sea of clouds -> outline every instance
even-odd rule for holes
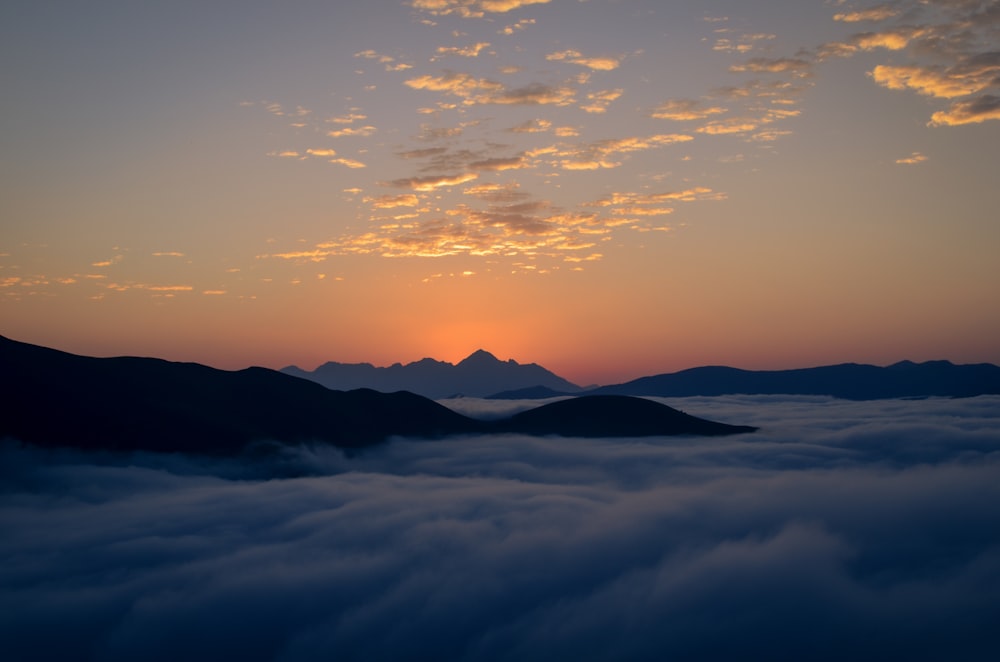
[[[235,461],[152,454],[121,455],[39,450],[8,441],[0,446],[0,636],[4,660],[447,660],[1000,659],[1000,397],[850,402],[821,397],[730,396],[663,400],[687,413],[725,422],[761,426],[758,433],[723,438],[571,439],[508,435],[427,441],[396,439],[378,447],[348,454],[330,447],[267,448]],[[469,414],[496,416],[528,405],[465,399],[446,403]]]

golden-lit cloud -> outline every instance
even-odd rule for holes
[[[951,98],[968,95],[983,90],[991,84],[992,80],[976,75],[957,75],[941,69],[931,67],[879,65],[871,71],[871,76],[875,82],[884,87],[895,90],[911,89],[926,95],[942,98]]]
[[[695,130],[699,133],[710,135],[719,135],[740,134],[754,131],[759,125],[757,122],[742,118],[733,118],[729,119],[709,122]]]
[[[480,53],[491,45],[489,42],[478,42],[474,44],[462,47],[438,47],[436,51],[437,55],[452,55],[466,57],[478,57]]]
[[[638,207],[622,207],[611,210],[614,215],[641,216],[660,216],[670,214],[674,212],[674,208]]]
[[[354,136],[367,137],[372,135],[377,131],[376,127],[370,125],[356,128],[349,127],[342,129],[330,131],[326,133],[327,136],[336,138],[343,137],[350,137]]]
[[[673,201],[688,202],[725,199],[725,195],[715,191],[708,187],[695,187],[678,191],[669,191],[658,193],[616,192],[592,202],[587,203],[587,206],[606,207],[624,205],[660,205],[664,203]]]
[[[518,182],[514,181],[508,181],[502,184],[500,183],[486,183],[468,186],[463,189],[463,194],[475,197],[481,200],[498,203],[504,203],[508,204],[529,198],[529,194],[521,190]]]
[[[827,44],[818,49],[816,57],[849,56],[856,52],[883,49],[901,52],[911,61],[877,64],[868,74],[875,83],[889,90],[909,90],[938,99],[955,99],[980,94],[980,98],[956,100],[949,109],[933,113],[928,126],[952,126],[998,119],[990,100],[1000,88],[1000,52],[996,48],[996,35],[1000,25],[1000,12],[981,8],[982,3],[959,0],[942,0],[934,2],[920,2],[904,13],[896,3],[887,3],[865,10],[836,14],[833,19],[844,22],[883,21],[898,18],[907,21],[878,31],[853,34],[847,41]]]
[[[330,123],[343,124],[350,124],[362,120],[367,119],[367,115],[353,112],[346,115],[335,116],[327,119],[326,121]]]
[[[464,98],[469,98],[484,91],[496,91],[503,90],[503,84],[486,79],[478,79],[468,73],[456,72],[448,72],[441,76],[424,75],[404,81],[406,85],[414,89],[449,93]]]
[[[896,164],[910,165],[918,164],[927,161],[928,157],[918,152],[913,152],[912,155],[894,160]]]
[[[511,157],[507,158],[490,158],[472,162],[468,165],[473,169],[479,171],[496,171],[515,170],[524,168],[528,166],[527,162],[521,157]]]
[[[610,71],[616,69],[620,64],[620,58],[607,56],[597,57],[585,57],[580,52],[573,50],[568,50],[547,54],[546,59],[550,61],[564,61],[598,71]]]
[[[843,13],[835,14],[833,18],[837,21],[848,22],[877,21],[881,21],[898,16],[901,11],[887,4],[871,8]]]
[[[776,35],[768,33],[758,33],[754,34],[746,34],[741,36],[735,41],[728,38],[718,38],[713,46],[713,50],[721,52],[728,52],[744,54],[752,51],[759,47],[759,42],[764,41],[774,40]]]
[[[317,148],[315,149],[311,148],[306,150],[306,153],[312,156],[319,157],[332,157],[336,155],[336,151],[332,149],[326,148]]]
[[[543,119],[531,119],[506,130],[513,133],[538,133],[548,131],[552,128],[553,123],[549,120]]]
[[[505,27],[498,31],[499,34],[510,35],[536,23],[536,19],[522,19],[513,24],[505,26]]]
[[[487,13],[505,13],[526,6],[540,4],[546,4],[551,0],[410,0],[410,6],[418,10],[424,11],[430,14],[440,16],[454,14],[467,18],[481,18]]]
[[[589,113],[605,113],[611,103],[621,97],[624,91],[622,88],[600,91],[587,94],[588,103],[581,106],[581,109]]]
[[[432,191],[439,188],[459,185],[474,180],[479,176],[475,173],[465,173],[457,175],[447,175],[409,178],[393,180],[387,184],[395,188],[409,188],[416,191]]]
[[[362,169],[367,167],[365,163],[357,160],[345,158],[337,158],[335,159],[330,159],[329,162],[333,164],[342,165],[351,169]]]
[[[133,287],[140,289],[144,289],[156,292],[189,292],[194,290],[193,286],[187,285],[134,285]]]
[[[403,194],[399,195],[385,195],[372,198],[365,198],[364,201],[370,203],[374,208],[381,209],[389,209],[401,207],[414,207],[420,204],[419,198],[413,194]]]
[[[930,126],[954,126],[979,123],[990,120],[1000,120],[1000,96],[986,94],[972,99],[960,101],[953,103],[948,110],[935,112],[931,117]]]
[[[727,109],[720,106],[703,106],[701,101],[690,99],[676,99],[666,101],[655,108],[651,114],[652,118],[685,121],[701,120],[711,116],[726,113]]]
[[[788,57],[781,58],[752,58],[744,62],[732,65],[728,69],[733,72],[744,73],[789,73],[801,77],[811,76],[812,63],[807,59]]]

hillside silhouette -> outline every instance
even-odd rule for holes
[[[592,437],[619,436],[645,436],[663,434],[662,430],[670,430],[671,435],[721,436],[755,431],[754,427],[729,425],[710,421],[692,416],[663,404],[642,398],[616,395],[590,395],[576,397],[547,404],[515,415],[508,419],[495,422],[495,429],[529,434]]]
[[[1000,393],[1000,367],[988,363],[957,365],[947,361],[930,361],[922,363],[903,361],[886,367],[851,363],[811,368],[775,371],[754,371],[718,366],[699,367],[678,372],[645,377],[621,384],[601,387],[587,392],[591,394],[671,397],[712,396],[731,394],[769,394],[824,395],[853,400],[935,396],[962,397]]]
[[[456,364],[426,358],[405,365],[397,363],[387,367],[376,367],[369,363],[351,364],[328,362],[309,372],[293,365],[282,369],[283,373],[311,380],[335,390],[347,390],[359,388],[369,388],[385,392],[405,390],[434,399],[456,396],[483,397],[502,391],[533,387],[542,387],[564,393],[580,392],[581,388],[536,364],[520,364],[514,360],[502,361],[481,348]]]
[[[423,396],[403,391],[388,394],[369,389],[334,391],[310,381],[260,367],[228,372],[199,364],[136,357],[92,358],[11,340],[0,336],[0,399],[3,409],[0,419],[0,436],[42,446],[125,451],[139,450],[225,454],[240,452],[256,441],[297,442],[322,442],[350,448],[372,445],[393,436],[435,438],[457,434],[516,433],[590,437],[693,434],[718,434],[719,428],[698,428],[672,415],[669,406],[634,398],[590,398],[555,408],[544,406],[534,415],[487,422],[465,417]],[[749,430],[733,427],[730,434]]]

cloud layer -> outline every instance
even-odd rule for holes
[[[120,457],[38,452],[9,442],[2,449],[0,491],[0,605],[5,615],[0,628],[9,659],[245,659],[249,660],[378,659],[609,659],[632,660],[730,658],[805,659],[987,659],[999,652],[992,631],[1000,612],[1000,435],[998,398],[855,403],[815,398],[741,397],[669,400],[695,416],[763,426],[761,433],[736,439],[606,440],[544,439],[511,436],[424,442],[399,440],[353,457],[328,448],[303,448],[234,463],[155,455]]]

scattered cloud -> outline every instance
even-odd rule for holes
[[[465,57],[478,57],[480,53],[491,45],[489,42],[478,42],[474,44],[462,47],[437,47],[437,55],[453,55]]]
[[[408,188],[418,191],[431,191],[438,188],[455,186],[461,184],[474,180],[479,176],[475,173],[464,173],[456,175],[444,175],[399,179],[389,182],[388,185],[395,188]]]
[[[620,88],[616,89],[588,93],[587,96],[588,103],[581,106],[581,109],[589,113],[605,113],[611,103],[615,101],[622,96],[624,90]]]
[[[1000,120],[1000,96],[988,94],[972,99],[953,103],[947,111],[938,111],[933,114],[929,126],[954,126],[978,123],[990,120]]]
[[[505,26],[505,27],[498,31],[500,34],[511,35],[528,27],[528,26],[536,24],[536,19],[522,19],[513,24]]]
[[[327,132],[327,136],[335,138],[346,137],[356,137],[354,136],[367,137],[372,135],[378,130],[373,126],[367,125],[369,126],[357,127],[358,128],[351,127]]]
[[[705,106],[701,101],[690,99],[675,99],[666,101],[655,108],[651,114],[653,118],[681,121],[703,120],[709,117],[727,112],[726,108],[719,106]]]
[[[582,66],[597,71],[610,71],[616,69],[620,64],[621,58],[605,56],[601,57],[584,57],[580,52],[573,50],[567,50],[548,54],[545,58],[550,61],[563,61]]]
[[[850,22],[875,21],[882,21],[899,15],[900,10],[890,5],[886,4],[871,8],[843,13],[835,14],[833,18],[837,21]]]
[[[372,198],[366,198],[365,201],[378,209],[391,209],[401,207],[415,207],[420,204],[420,200],[415,194],[404,194],[400,195],[385,195]]]
[[[544,119],[531,119],[512,127],[506,130],[513,133],[538,133],[551,130],[553,125],[552,121]]]
[[[766,33],[759,33],[755,34],[744,34],[735,41],[728,38],[718,38],[713,46],[713,50],[717,51],[744,54],[759,48],[762,41],[766,42],[775,39],[777,35]]]
[[[466,18],[481,18],[490,13],[506,13],[529,5],[546,4],[551,0],[411,0],[410,6],[418,10],[426,12],[432,15],[441,16],[453,14]]]
[[[918,164],[927,161],[928,157],[918,152],[913,152],[909,156],[897,159],[896,158],[895,164],[911,165]]]
[[[352,159],[346,158],[336,158],[329,161],[330,163],[344,166],[351,169],[358,169],[367,168],[366,164],[360,161]]]
[[[781,58],[752,58],[743,62],[731,65],[728,69],[733,72],[772,73],[789,73],[801,77],[807,77],[812,75],[812,61],[801,58],[783,57]]]
[[[869,21],[884,22],[899,19],[899,23],[874,32],[862,32],[841,43],[828,44],[819,49],[819,58],[831,55],[849,56],[860,50],[885,49],[900,52],[909,61],[875,65],[868,74],[875,83],[890,90],[907,90],[938,99],[955,99],[950,109],[933,112],[929,126],[951,126],[1000,119],[991,102],[1000,92],[1000,53],[996,48],[996,36],[1000,26],[1000,11],[981,2],[943,1],[915,3],[904,11],[898,3],[885,3],[869,9],[836,14],[835,20],[849,22]]]

